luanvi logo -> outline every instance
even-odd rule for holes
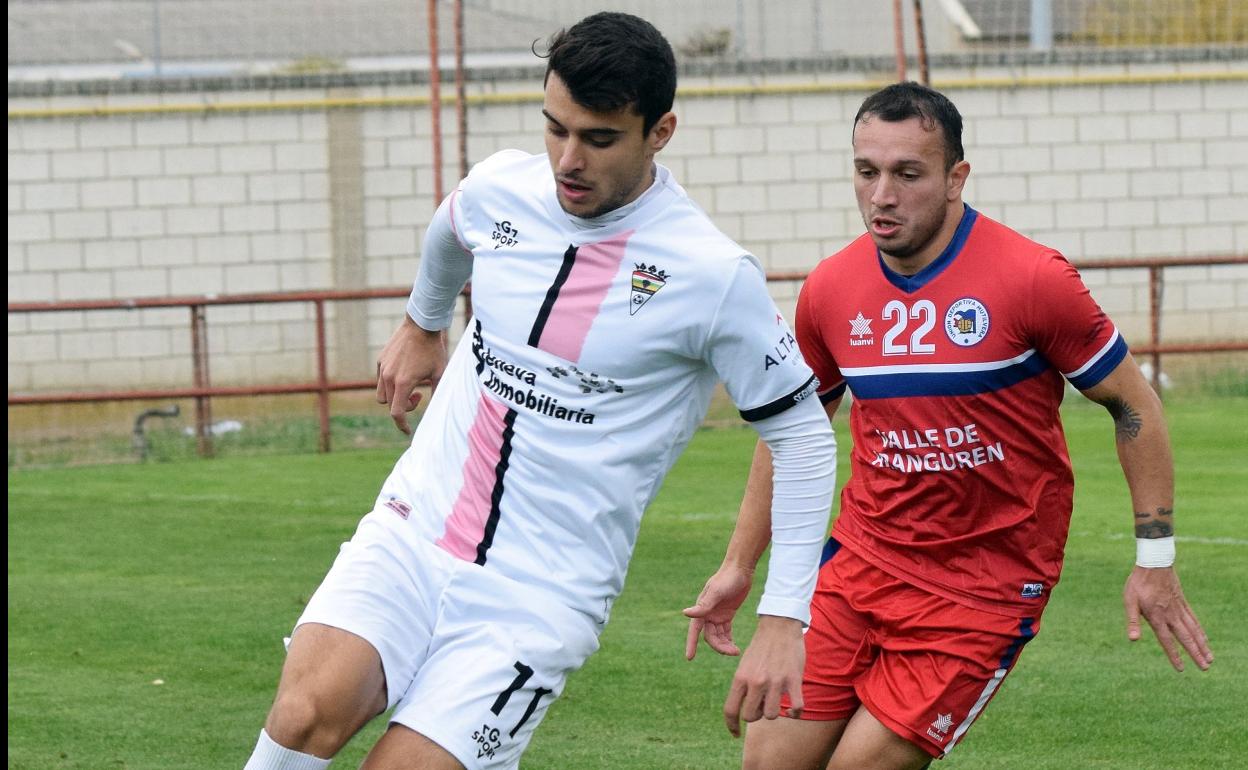
[[[926,731],[928,736],[941,743],[946,739],[947,735],[953,724],[952,719],[952,713],[947,714],[938,714],[936,718]]]
[[[872,329],[870,327],[871,319],[865,317],[863,313],[859,311],[856,317],[850,320],[851,327],[850,336],[850,346],[864,346],[873,345],[874,341]]]

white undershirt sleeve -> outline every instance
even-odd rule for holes
[[[427,331],[436,331],[448,328],[451,324],[456,299],[471,276],[473,260],[472,255],[461,243],[455,229],[455,221],[459,212],[457,190],[443,200],[430,222],[423,241],[419,271],[407,304],[407,313],[418,326]]]
[[[776,415],[750,423],[769,447],[773,463],[773,494],[771,514],[772,541],[767,580],[757,613],[795,618],[808,626],[810,619],[809,606],[816,582],[823,546],[826,539],[836,473],[836,442],[826,412],[813,396]]]

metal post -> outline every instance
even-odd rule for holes
[[[459,179],[466,177],[468,170],[467,136],[468,132],[467,123],[464,62],[464,33],[463,0],[454,0],[455,32],[456,82],[456,102],[459,160]],[[466,297],[465,326],[471,318],[472,311],[470,294]]]
[[[161,23],[160,16],[160,0],[153,0],[153,55],[154,71],[155,77],[160,78],[162,74]]]
[[[209,387],[210,379],[208,357],[208,344],[206,328],[206,308],[202,305],[190,305],[191,321],[193,368],[193,381],[195,389],[205,389]],[[195,399],[196,411],[196,431],[198,452],[201,457],[213,457],[214,451],[211,429],[212,420],[211,399],[209,395],[196,395]]]
[[[902,0],[893,0],[894,22],[897,75],[898,83],[906,80],[906,58],[905,53]]]
[[[924,85],[930,85],[930,81],[926,46],[924,24],[921,4],[921,0],[913,0],[913,5],[915,17],[916,38],[917,44],[917,59],[920,72],[920,83]]]
[[[440,204],[443,196],[442,171],[441,105],[437,9],[437,0],[427,0],[427,15],[430,52],[430,101],[434,184],[433,195],[433,203],[435,208]]]
[[[1047,51],[1051,50],[1053,46],[1052,0],[1030,0],[1030,46],[1032,50]]]
[[[1152,368],[1152,387],[1161,396],[1161,356],[1160,349],[1162,300],[1163,288],[1163,268],[1159,266],[1149,267],[1150,301],[1150,343],[1153,349],[1151,354]]]
[[[314,304],[316,321],[317,357],[318,411],[320,427],[320,435],[318,448],[321,453],[331,452],[330,437],[329,390],[329,382],[327,370],[327,354],[324,300],[316,300]]]
[[[455,53],[456,103],[459,161],[458,178],[463,179],[468,174],[466,92],[464,56],[464,31],[463,0],[454,0]]]

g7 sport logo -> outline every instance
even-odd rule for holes
[[[494,250],[504,246],[512,247],[518,244],[518,229],[514,227],[510,221],[505,220],[501,222],[494,222],[494,230],[491,237],[494,242]]]

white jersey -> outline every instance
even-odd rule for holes
[[[654,185],[625,216],[602,227],[582,228],[559,206],[548,158],[507,150],[478,164],[451,198],[451,217],[458,244],[472,255],[473,317],[408,448],[382,489],[378,504],[395,511],[394,526],[406,526],[456,557],[550,592],[603,623],[622,586],[643,513],[705,414],[715,383],[721,380],[746,421],[776,415],[813,394],[817,383],[798,353],[794,337],[769,296],[760,266],[743,248],[719,232],[661,165]]]

